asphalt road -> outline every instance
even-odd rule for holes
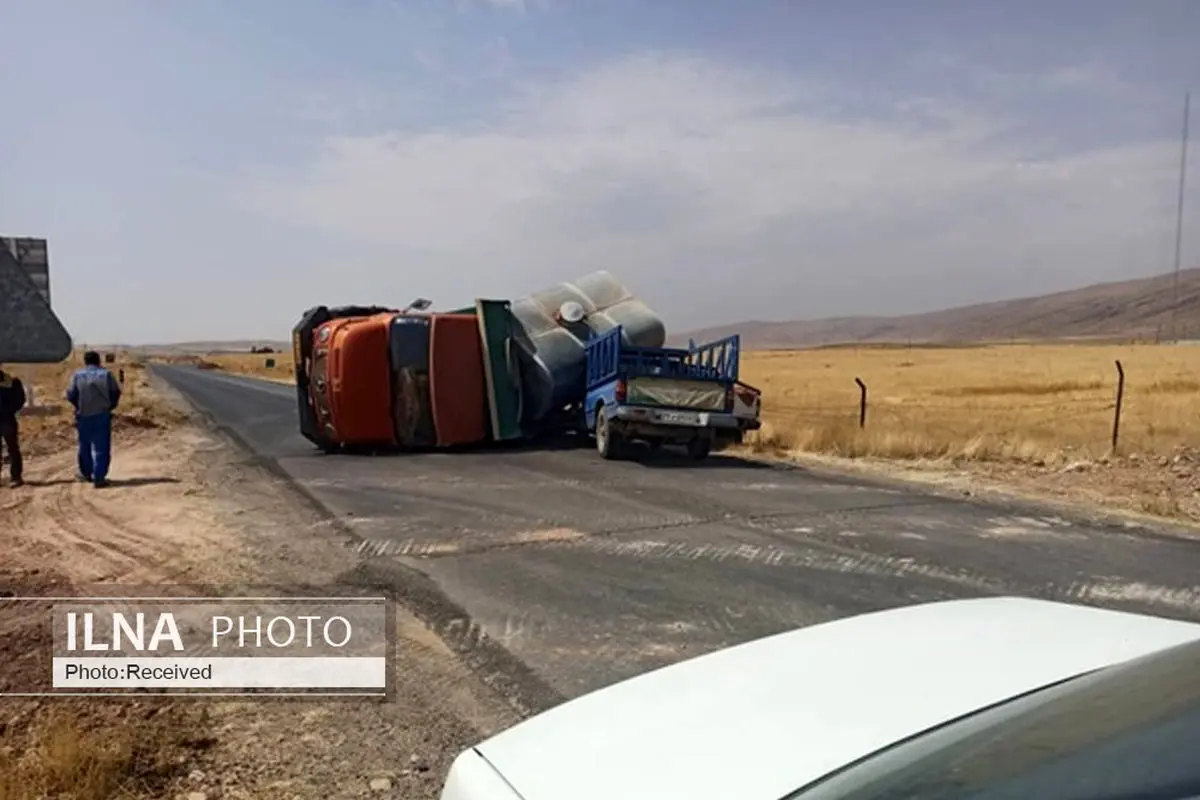
[[[156,367],[156,372],[215,422],[288,477],[357,535],[353,545],[364,555],[363,579],[393,589],[467,653],[478,651],[477,666],[526,691],[531,710],[686,657],[773,633],[852,614],[933,600],[1009,593],[1079,602],[1200,621],[1200,543],[1133,527],[1058,516],[1047,511],[929,494],[892,484],[751,463],[715,455],[702,465],[664,456],[609,463],[587,448],[416,454],[377,457],[321,455],[297,433],[295,391],[289,386],[177,367]]]

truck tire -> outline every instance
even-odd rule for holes
[[[712,441],[711,437],[705,436],[698,436],[689,440],[687,444],[687,453],[690,458],[698,461],[707,458],[711,451],[712,445]]]
[[[597,450],[601,457],[607,460],[613,460],[621,457],[624,443],[619,434],[615,431],[604,411],[602,405],[596,412],[595,438]]]

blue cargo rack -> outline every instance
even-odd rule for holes
[[[590,391],[620,376],[629,377],[646,376],[717,381],[732,383],[738,380],[740,348],[740,337],[736,334],[707,344],[685,348],[646,348],[623,345],[621,325],[608,331],[593,337],[586,342],[587,383],[586,390]]]

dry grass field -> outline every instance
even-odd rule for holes
[[[1126,372],[1119,453],[1166,454],[1181,446],[1200,446],[1200,348],[1183,345],[999,345],[970,348],[892,348],[872,347],[750,352],[743,357],[742,378],[764,391],[764,429],[755,444],[762,449],[821,453],[849,457],[870,456],[895,459],[955,459],[1050,463],[1109,455],[1118,377],[1115,363],[1119,358]],[[860,429],[858,377],[867,385],[866,425]]]
[[[1026,344],[947,348],[870,347],[750,352],[743,357],[742,379],[764,390],[764,428],[746,443],[752,452],[791,459],[820,459],[952,486],[970,492],[996,490],[1200,522],[1200,348],[1186,345],[1144,345]],[[1119,358],[1126,374],[1118,447],[1114,453],[1111,443],[1118,377],[1115,363]],[[866,423],[860,429],[858,377],[867,387]]]

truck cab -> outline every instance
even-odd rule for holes
[[[624,342],[620,325],[591,339],[586,346],[586,392],[583,411],[586,428],[594,435],[598,453],[607,460],[624,456],[629,443],[640,439],[656,449],[666,444],[685,446],[689,455],[698,460],[708,456],[713,447],[741,441],[745,431],[759,428],[760,399],[758,390],[738,380],[740,338],[736,335],[699,346],[680,348],[630,346]]]
[[[477,442],[487,436],[488,427],[481,345],[475,315],[451,313],[417,313],[373,306],[310,309],[293,331],[294,362],[301,434],[327,452],[338,452],[348,447],[419,449]]]

